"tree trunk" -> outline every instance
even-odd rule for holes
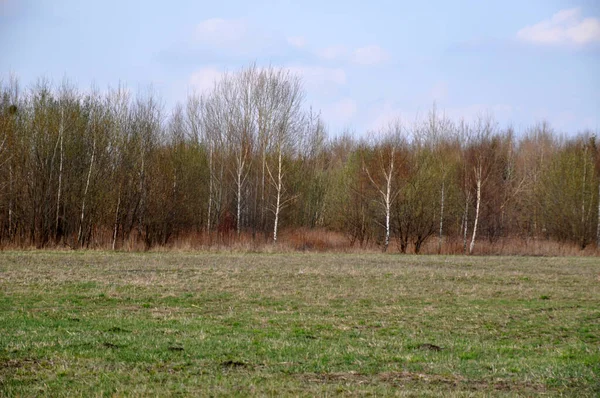
[[[242,179],[242,174],[243,172],[241,167],[238,167],[237,176],[237,215],[236,213],[237,235],[239,236],[241,232],[241,201]]]
[[[262,233],[266,234],[265,215],[265,210],[266,206],[265,199],[265,182],[266,174],[265,176],[266,162],[266,150],[267,149],[263,148],[262,159],[261,182],[261,213],[260,226]]]
[[[59,236],[59,221],[60,207],[62,187],[63,163],[64,156],[63,143],[63,135],[64,131],[63,122],[64,111],[61,109],[61,118],[59,130],[60,151],[59,172],[58,178],[57,201],[56,209],[55,230],[55,238],[58,242]]]
[[[388,248],[390,239],[390,224],[391,202],[391,179],[393,167],[393,162],[391,167],[390,172],[387,179],[387,187],[385,199],[386,213],[386,222],[385,229],[386,227],[385,237],[385,241],[384,252],[386,252]]]
[[[584,249],[587,243],[586,240],[586,232],[587,228],[586,228],[585,205],[585,198],[586,192],[585,192],[587,176],[587,145],[584,150],[583,163],[584,161],[583,168],[583,178],[581,192],[581,226],[580,224],[581,236],[580,245],[581,249]]]
[[[217,198],[215,202],[215,211],[214,209],[215,217],[215,225],[220,225],[223,199],[223,189],[224,189],[223,185],[225,170],[225,166],[223,161],[220,161],[219,176],[217,182],[219,184],[218,187]]]
[[[280,200],[280,196],[278,193],[277,197],[277,201],[275,214],[274,227],[273,236],[274,242],[277,242],[278,223],[279,219],[279,212]]]
[[[469,254],[472,254],[474,248],[476,236],[479,217],[480,206],[481,198],[481,173],[478,174],[476,183],[477,187],[477,188],[476,210],[473,231],[473,233],[469,249]]]
[[[12,237],[12,226],[13,204],[13,173],[12,164],[9,164],[9,193],[8,216],[8,236],[10,240]],[[600,224],[600,217],[599,219],[599,226]]]
[[[383,252],[386,252],[388,248],[390,239],[391,219],[391,206],[394,199],[397,196],[398,192],[392,192],[392,180],[394,172],[395,148],[392,149],[389,166],[389,170],[382,166],[382,170],[386,185],[385,190],[379,187],[371,175],[368,168],[363,163],[363,169],[367,175],[371,183],[377,190],[381,197],[381,201],[379,202],[382,206],[385,212],[385,234]]]
[[[145,213],[145,203],[146,205],[145,196],[145,164],[146,148],[145,143],[141,143],[141,164],[139,178],[139,183],[138,187],[139,193],[138,204],[136,207],[136,212],[138,208],[139,210],[137,216],[137,225],[136,228],[140,237],[143,233],[143,228]],[[132,215],[132,226],[134,221],[134,217]]]
[[[463,253],[466,254],[467,252],[467,243],[468,221],[468,209],[470,198],[470,193],[467,193],[466,196],[465,206],[464,210],[463,219]]]
[[[441,253],[443,238],[443,227],[444,211],[445,189],[445,182],[442,183],[441,196],[440,218],[439,229],[438,251],[438,255],[439,254]]]
[[[597,240],[596,245],[597,243],[597,248],[600,248],[600,182],[599,180],[598,187],[598,211],[597,230]]]
[[[206,230],[210,235],[211,227],[212,206],[213,198],[213,186],[214,182],[213,181],[214,177],[213,162],[213,144],[209,142],[209,194],[207,214],[207,225]]]
[[[85,211],[86,199],[89,188],[95,157],[96,140],[94,137],[93,144],[92,153],[90,162],[90,166],[88,172],[87,179],[82,201],[82,205],[80,219],[80,223],[78,235],[78,244],[83,248],[83,227],[84,223]]]
[[[279,148],[278,159],[278,176],[276,188],[276,197],[275,218],[274,223],[273,238],[274,242],[277,242],[278,225],[279,219],[279,215],[281,207],[282,183],[282,157],[281,148]]]
[[[248,153],[246,148],[244,148],[245,143],[242,143],[240,149],[237,160],[237,171],[236,175],[237,193],[237,217],[236,221],[237,225],[237,234],[239,237],[241,233],[242,221],[241,217],[242,205],[242,190],[247,177],[246,168],[246,164]]]
[[[113,230],[112,247],[113,252],[116,248],[116,242],[118,231],[118,224],[120,207],[121,197],[121,187],[119,187],[118,198],[117,205],[115,213],[115,217]]]

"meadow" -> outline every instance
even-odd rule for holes
[[[284,254],[168,252],[162,253],[119,253],[95,251],[9,251],[0,253],[0,396],[237,396],[260,395],[285,396],[373,395],[418,396],[600,396],[600,262],[597,257],[508,257],[420,256],[389,254],[289,253]]]

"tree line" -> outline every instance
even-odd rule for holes
[[[57,87],[43,80],[24,90],[14,78],[0,83],[0,246],[54,246],[123,248],[130,240],[142,241],[146,248],[168,244],[192,233],[207,236],[216,242],[243,236],[267,243],[281,241],[280,230],[321,229],[344,234],[351,246],[378,245],[384,250],[394,244],[400,252],[419,252],[426,243],[436,242],[440,251],[447,241],[460,242],[465,253],[473,253],[479,240],[494,242],[504,238],[550,240],[577,244],[582,249],[591,244],[600,245],[600,142],[589,131],[571,138],[555,133],[547,123],[540,123],[517,135],[511,128],[500,128],[491,116],[482,116],[472,123],[452,121],[433,108],[423,120],[406,124],[396,121],[381,130],[358,136],[346,133],[330,138],[321,115],[307,107],[301,78],[284,69],[250,67],[226,75],[207,93],[191,95],[167,114],[159,98],[150,91],[134,96],[123,86],[101,93],[95,89],[84,93],[65,82]]]

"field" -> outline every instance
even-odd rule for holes
[[[600,396],[600,261],[596,258],[486,257],[323,254],[155,253],[133,254],[97,252],[4,252],[0,254],[0,396],[137,396],[204,395],[221,396],[274,395],[310,396],[319,395],[484,396],[544,395]]]

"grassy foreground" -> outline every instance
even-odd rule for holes
[[[597,258],[447,257],[380,255],[300,254],[195,254],[179,253],[119,254],[95,252],[0,252],[0,396],[45,396],[290,395],[405,395],[412,396],[551,395],[600,396],[600,263]]]

